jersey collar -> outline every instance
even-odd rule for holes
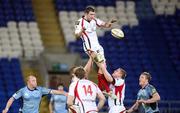
[[[83,17],[85,17],[86,16],[82,16],[82,19],[86,20],[89,24],[91,21],[89,21]]]
[[[149,83],[145,85],[142,89],[145,89],[149,84]]]
[[[37,90],[37,88],[36,88],[32,90],[27,86],[27,88],[30,92],[31,91]]]

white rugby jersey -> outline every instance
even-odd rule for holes
[[[114,80],[113,84],[110,84],[110,88],[113,92],[113,95],[114,93],[117,97],[117,99],[113,100],[115,99],[109,98],[108,99],[108,103],[110,108],[113,106],[117,105],[124,106],[123,101],[124,101],[125,93],[125,83],[124,79],[119,78],[118,80],[117,78],[115,79]]]
[[[85,32],[84,31],[81,37],[81,38],[83,42],[83,47],[85,51],[89,50],[89,49],[93,51],[96,51],[97,49],[97,47],[98,49],[100,45],[98,39],[96,31],[96,27],[104,24],[106,23],[101,20],[96,18],[90,21],[88,21],[83,17],[81,18],[77,21],[75,23],[75,34],[80,32],[82,28],[85,28],[86,29]]]
[[[101,92],[97,85],[94,83],[88,80],[84,79],[80,80],[76,82],[71,83],[69,88],[69,92],[68,95],[75,97],[75,105],[79,105],[80,107],[81,113],[86,113],[92,111],[97,111],[96,100],[97,94]]]

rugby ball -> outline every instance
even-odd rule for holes
[[[122,30],[117,28],[113,28],[112,30],[111,28],[111,33],[113,37],[120,39],[124,37],[124,34]]]

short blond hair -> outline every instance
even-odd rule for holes
[[[147,80],[149,81],[147,82],[150,82],[152,78],[150,73],[146,72],[142,72],[144,73],[141,73],[141,75],[145,75]]]

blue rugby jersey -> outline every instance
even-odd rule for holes
[[[50,100],[53,104],[54,102],[54,107],[53,105],[54,109],[54,113],[67,113],[66,106],[67,97],[63,95],[52,95],[51,99]]]
[[[157,92],[154,86],[153,86],[149,84],[144,87],[145,88],[140,89],[137,95],[137,100],[138,100],[142,99],[147,100],[153,97],[151,96],[156,93],[157,93]],[[144,107],[145,113],[151,113],[159,111],[158,104],[156,101],[155,103],[147,104],[142,104],[143,109]]]
[[[23,101],[23,105],[22,110],[23,113],[39,113],[39,107],[41,99],[43,95],[46,95],[50,93],[51,89],[48,89],[43,87],[39,87],[39,86],[33,90],[31,90],[26,86],[23,88],[22,88],[14,94],[13,95],[12,97],[15,99],[18,99],[22,97]]]

